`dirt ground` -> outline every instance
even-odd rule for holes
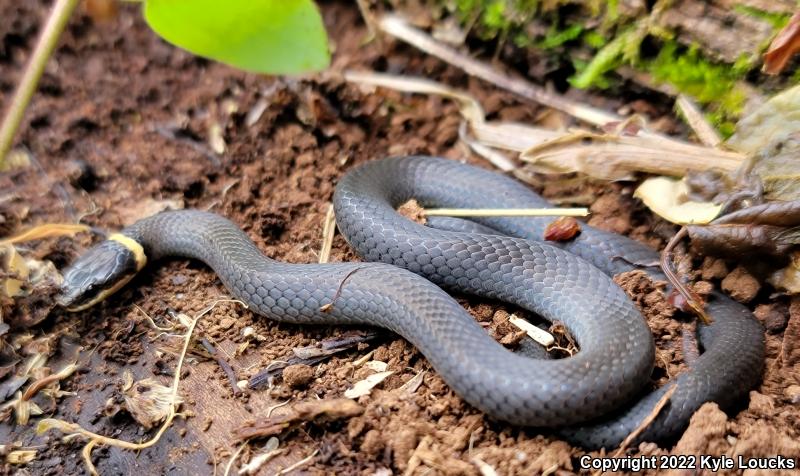
[[[459,114],[455,104],[439,98],[360,89],[341,80],[336,73],[349,67],[425,76],[468,91],[479,99],[490,117],[533,123],[552,119],[554,114],[496,89],[404,44],[363,41],[367,34],[353,3],[326,2],[321,6],[335,49],[331,73],[307,79],[276,79],[244,73],[192,56],[162,42],[146,28],[135,6],[125,6],[116,19],[96,24],[82,12],[72,19],[27,114],[18,142],[26,146],[35,162],[31,167],[0,175],[0,237],[41,222],[81,222],[112,231],[166,207],[194,207],[224,214],[240,225],[267,255],[289,262],[317,262],[323,224],[337,179],[353,165],[388,155],[423,153],[488,165],[468,153],[458,139]],[[314,457],[297,472],[336,474],[480,474],[482,461],[501,474],[571,474],[579,471],[578,458],[586,452],[553,438],[489,420],[454,394],[410,344],[394,336],[383,336],[307,368],[294,368],[271,389],[250,390],[234,396],[234,385],[214,360],[194,352],[181,377],[185,412],[154,447],[137,452],[99,447],[92,454],[100,474],[223,474],[232,453],[242,445],[232,433],[246,422],[287,411],[276,404],[338,397],[373,371],[357,363],[368,353],[394,373],[360,402],[364,414],[329,423],[312,422],[279,434],[283,453],[263,466],[258,474],[272,474],[314,453]],[[14,328],[8,336],[25,333],[58,349],[47,365],[55,368],[77,357],[80,369],[60,386],[72,393],[42,404],[44,412],[99,433],[136,442],[153,436],[119,408],[123,371],[169,385],[180,342],[153,330],[143,314],[162,324],[169,309],[192,316],[227,293],[215,274],[198,262],[176,260],[150,267],[121,292],[92,309],[71,315],[56,308],[47,319],[24,332]],[[699,454],[759,456],[800,456],[800,300],[777,296],[735,263],[693,257],[686,261],[695,274],[747,302],[766,326],[767,357],[764,381],[736,415],[726,415],[712,404],[702,407],[678,442],[645,443],[628,451],[630,455]],[[305,327],[273,323],[231,303],[219,305],[199,321],[196,335],[212,343],[233,367],[236,380],[245,380],[298,348],[353,331],[345,328]],[[632,196],[629,184],[543,186],[544,195],[591,204],[591,224],[663,247],[676,228],[650,215]],[[0,100],[7,104],[50,2],[0,2]],[[35,436],[36,417],[27,425],[17,425],[8,413],[0,429],[0,442],[36,447],[37,457],[25,466],[4,466],[4,472],[23,474],[76,474],[84,472],[80,440],[64,442],[57,431]],[[681,371],[683,323],[664,316],[645,287],[632,286],[638,302],[643,303],[660,352],[654,382]],[[643,111],[663,132],[683,133],[664,99],[635,93],[620,99],[569,93],[610,110]],[[64,266],[94,241],[88,234],[32,243],[26,253]],[[505,342],[515,341],[505,305],[458,297],[493,336]],[[332,262],[356,259],[339,235],[333,243]],[[264,440],[253,440],[239,457],[237,468],[262,450]],[[207,140],[218,127],[227,146],[223,153],[214,152]],[[400,387],[419,374],[423,382],[415,391]],[[777,471],[752,470],[748,474],[781,474]],[[537,58],[526,58],[533,73]]]

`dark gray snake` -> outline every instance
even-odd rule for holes
[[[148,257],[181,256],[199,259],[210,265],[233,295],[247,303],[254,312],[284,322],[312,324],[367,324],[383,327],[403,336],[420,350],[446,382],[467,401],[494,418],[525,426],[556,427],[560,436],[588,448],[617,446],[647,415],[669,386],[678,387],[656,420],[641,435],[638,440],[657,440],[676,436],[702,402],[715,401],[725,409],[737,405],[760,380],[764,355],[763,329],[746,308],[720,294],[713,294],[707,306],[714,323],[699,328],[699,340],[704,352],[687,371],[656,391],[646,389],[654,360],[654,341],[640,313],[609,276],[658,259],[656,252],[632,240],[583,225],[578,239],[557,246],[539,241],[550,218],[483,218],[470,222],[455,219],[438,221],[446,230],[423,226],[400,215],[395,207],[414,197],[425,207],[510,208],[550,206],[527,187],[508,177],[445,159],[410,156],[369,162],[349,172],[337,186],[334,198],[337,225],[349,244],[369,263],[285,264],[265,257],[237,226],[218,215],[197,211],[165,212],[138,222],[121,232],[141,244]],[[580,346],[580,353],[567,359],[541,360],[513,354],[495,342],[457,302],[430,281],[447,288],[506,301],[564,324]],[[65,274],[65,295],[93,280],[89,258],[81,258]],[[663,279],[659,273],[648,271],[656,279]]]

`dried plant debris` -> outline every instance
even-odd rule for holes
[[[26,328],[36,325],[46,318],[51,310],[56,306],[55,297],[59,291],[62,278],[52,262],[23,256],[14,245],[33,240],[69,235],[88,230],[86,225],[58,224],[47,224],[31,228],[17,235],[0,240],[0,320],[14,328]]]
[[[772,144],[782,141],[791,134],[800,130],[800,86],[795,86],[772,97],[750,114],[740,120],[737,124],[735,133],[727,140],[727,145],[743,153],[750,155],[758,155]]]
[[[262,466],[275,457],[285,452],[285,449],[279,449],[280,442],[277,437],[272,437],[267,440],[265,445],[261,448],[260,453],[252,457],[249,462],[240,468],[238,474],[241,475],[246,475],[257,474]]]
[[[726,224],[728,225],[687,226],[687,230],[693,246],[699,254],[731,258],[740,258],[744,255],[751,254],[766,256],[782,257],[795,246],[800,244],[800,227],[788,228],[765,225],[756,226],[747,224]]]
[[[371,394],[372,389],[381,383],[387,378],[395,372],[391,371],[383,371],[370,375],[354,384],[353,387],[345,391],[344,396],[353,399],[354,399]]]
[[[546,142],[537,144],[522,152],[520,159],[530,163],[534,171],[542,173],[562,173],[579,172],[595,178],[609,180],[624,180],[633,178],[635,173],[642,172],[673,176],[682,176],[688,172],[702,172],[712,170],[731,172],[737,169],[745,159],[740,153],[719,150],[653,135],[632,135],[624,131],[601,134],[579,130],[573,131]]]
[[[791,18],[788,23],[775,37],[772,41],[768,49],[764,54],[763,72],[774,75],[782,72],[789,61],[800,49],[800,12],[796,12]]]
[[[331,421],[358,416],[364,412],[364,408],[353,400],[346,398],[339,398],[314,401],[300,402],[288,407],[288,412],[277,416],[272,416],[252,422],[235,430],[234,435],[239,439],[244,440],[261,437],[274,436],[308,422],[320,420]]]
[[[150,378],[135,382],[130,372],[126,370],[123,376],[123,386],[122,390],[126,409],[140,425],[149,430],[164,421],[170,413],[174,405],[179,405],[183,402],[180,396],[173,397],[172,389]]]
[[[800,294],[800,251],[794,251],[789,256],[789,264],[785,267],[774,272],[768,277],[767,281],[777,289],[785,292],[788,294]]]
[[[281,375],[286,367],[298,364],[313,365],[326,359],[335,354],[361,345],[375,339],[383,334],[379,332],[365,331],[352,331],[339,336],[325,339],[316,344],[304,347],[294,348],[293,354],[277,360],[250,378],[248,388],[257,389],[269,384],[274,378]]]
[[[648,208],[661,217],[676,224],[703,224],[711,222],[721,211],[722,206],[709,202],[699,202],[691,200],[687,181],[674,179],[667,177],[653,177],[646,180],[636,189],[634,196],[641,199]]]
[[[785,258],[792,249],[800,243],[800,201],[771,202],[742,209],[722,216],[706,226],[687,225],[687,232],[692,241],[692,246],[701,254],[721,257],[738,258],[744,254],[765,257]]]

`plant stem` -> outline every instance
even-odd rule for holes
[[[26,69],[11,102],[0,129],[0,169],[2,169],[7,155],[11,148],[15,134],[24,116],[25,111],[36,88],[46,65],[54,50],[64,28],[79,0],[56,0],[51,11],[46,24],[41,33]]]

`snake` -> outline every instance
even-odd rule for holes
[[[375,325],[398,334],[415,346],[454,392],[492,419],[547,432],[587,449],[616,447],[636,429],[636,441],[664,441],[681,435],[693,413],[705,402],[715,402],[725,410],[735,409],[761,380],[765,351],[764,330],[748,308],[715,290],[705,303],[711,324],[698,324],[697,341],[702,352],[684,372],[655,390],[651,380],[655,358],[655,341],[643,315],[611,276],[641,268],[655,281],[665,279],[658,269],[641,265],[657,261],[659,252],[629,238],[581,224],[578,236],[566,242],[545,242],[542,236],[552,218],[504,216],[432,219],[426,226],[399,213],[397,207],[413,198],[424,207],[497,208],[552,207],[526,184],[504,174],[448,159],[421,155],[370,160],[348,171],[335,187],[333,203],[338,230],[363,261],[319,264],[286,263],[266,257],[239,226],[218,214],[196,210],[165,211],[138,221],[84,252],[64,273],[59,303],[71,311],[86,309],[120,288],[150,261],[172,256],[201,260],[213,270],[231,294],[256,313],[277,321],[301,324]],[[580,350],[567,358],[537,358],[513,352],[497,342],[447,290],[508,302],[551,322],[563,324]],[[653,414],[667,391],[672,392],[665,405]]]

